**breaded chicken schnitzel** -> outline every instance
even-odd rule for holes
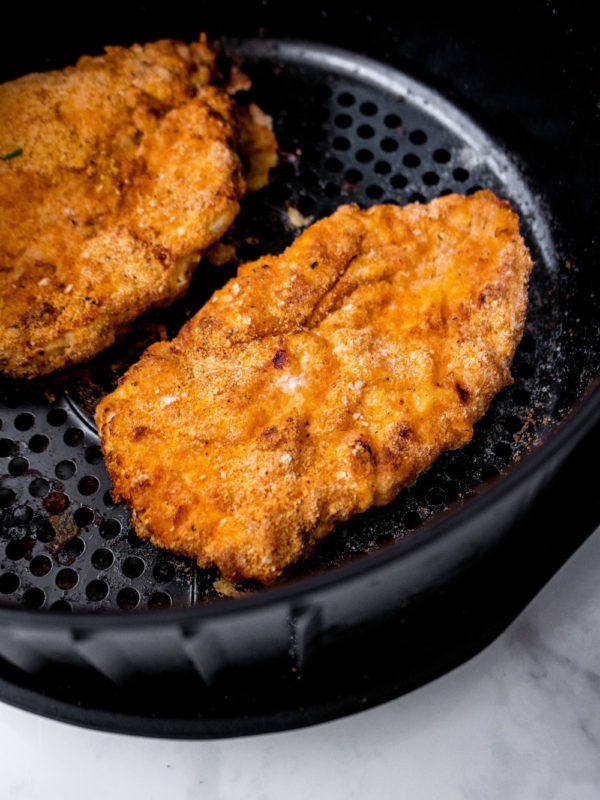
[[[214,85],[215,56],[203,37],[190,45],[168,40],[129,48],[111,47],[100,57],[82,57],[73,68],[26,76],[0,86],[0,370],[15,377],[32,377],[90,357],[113,342],[117,333],[147,308],[170,303],[184,292],[202,252],[222,236],[235,217],[246,186],[239,152],[246,149],[259,170],[250,164],[251,179],[258,186],[275,159],[276,143],[267,117],[254,108],[244,112],[238,125],[237,109],[224,88]]]
[[[425,205],[379,205],[364,211],[348,205],[308,228],[284,253],[246,264],[183,328],[175,340],[152,345],[97,408],[96,418],[115,497],[131,504],[137,532],[155,544],[195,558],[200,566],[216,565],[227,580],[256,579],[269,585],[339,523],[373,506],[390,502],[444,451],[465,445],[496,392],[512,381],[509,368],[524,326],[531,258],[520,235],[517,214],[487,190],[468,197],[450,195]]]

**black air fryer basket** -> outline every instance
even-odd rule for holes
[[[299,233],[289,222],[290,206],[308,220],[329,214],[341,203],[424,202],[449,192],[469,193],[486,186],[510,201],[521,216],[523,234],[535,260],[525,333],[513,364],[514,385],[499,393],[466,449],[446,454],[390,506],[374,509],[343,526],[282,584],[268,589],[241,585],[239,598],[219,598],[212,585],[217,575],[136,538],[127,508],[114,504],[93,421],[94,405],[151,341],[177,330],[236,269],[201,265],[185,298],[171,308],[142,317],[127,336],[89,364],[32,383],[0,380],[0,698],[43,714],[94,727],[162,736],[215,737],[284,729],[338,716],[405,692],[455,666],[493,640],[600,521],[596,460],[600,435],[600,315],[598,311],[600,203],[600,60],[583,4],[510,3],[477,12],[460,6],[369,3],[367,10],[327,3],[248,3],[97,6],[93,25],[73,26],[80,9],[53,6],[27,20],[16,6],[2,12],[0,80],[72,63],[83,53],[99,53],[103,46],[172,37],[191,41],[203,30],[253,78],[248,97],[272,115],[282,157],[267,188],[245,200],[236,228],[243,259],[281,250]]]

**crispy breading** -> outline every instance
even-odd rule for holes
[[[125,376],[116,390],[99,404],[96,418],[115,497],[132,505],[137,532],[155,544],[195,558],[201,566],[216,565],[225,579],[273,582],[339,523],[374,505],[389,503],[444,451],[465,445],[494,395],[511,380],[509,367],[524,326],[531,259],[520,235],[517,214],[487,190],[468,197],[451,195],[425,205],[375,206],[365,211],[349,205],[310,227],[280,256],[267,256],[244,266],[183,328],[175,340],[152,345]]]
[[[111,47],[100,57],[82,57],[73,68],[26,76],[0,86],[0,321],[0,370],[12,376],[32,377],[90,357],[112,343],[117,333],[147,308],[170,303],[184,292],[203,250],[219,239],[235,218],[245,187],[240,151],[264,164],[277,148],[268,119],[254,120],[249,133],[244,114],[244,143],[240,141],[237,108],[224,87],[213,85],[215,56],[202,36],[198,43],[163,41],[129,48]]]

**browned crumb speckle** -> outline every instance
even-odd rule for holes
[[[268,118],[255,108],[238,110],[225,88],[213,85],[215,56],[203,37],[191,44],[167,40],[129,48],[107,47],[104,56],[80,58],[75,67],[28,76],[0,85],[0,154],[20,151],[16,157],[0,161],[0,371],[16,377],[32,377],[87,359],[113,342],[117,334],[146,309],[170,303],[184,292],[202,252],[227,230],[236,216],[245,187],[240,151],[248,162],[250,184],[265,182],[277,148]]]

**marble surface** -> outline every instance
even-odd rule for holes
[[[600,528],[497,641],[467,664],[410,695],[346,719],[295,732],[227,741],[201,742],[174,742],[96,733],[45,720],[0,704],[0,759],[2,796],[14,800],[37,798],[154,798],[269,799],[344,798],[410,798],[414,800],[598,800],[600,796]]]

